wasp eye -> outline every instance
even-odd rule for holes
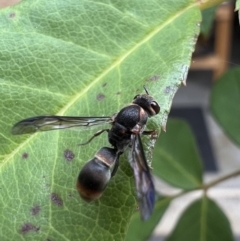
[[[160,110],[160,107],[156,101],[152,101],[151,104],[152,109],[154,110],[156,114],[158,114]]]
[[[140,95],[139,94],[137,95],[133,98],[134,100],[137,99]]]

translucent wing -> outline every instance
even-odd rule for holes
[[[132,145],[132,150],[130,154],[129,160],[134,172],[135,181],[138,201],[139,203],[139,207],[142,219],[147,220],[153,211],[155,199],[155,191],[153,182],[149,167],[148,166],[144,152],[141,140],[140,135],[134,135],[134,133],[131,137]]]
[[[39,131],[46,131],[53,130],[70,128],[75,127],[85,127],[104,124],[105,123],[111,123],[112,121],[111,117],[84,117],[64,116],[35,116],[37,117],[33,117],[26,119],[22,120],[14,125],[12,129],[12,134],[19,135],[17,134],[22,134],[33,133]]]

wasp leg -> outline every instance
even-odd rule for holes
[[[91,142],[93,139],[101,134],[106,131],[107,131],[108,133],[109,129],[103,129],[101,130],[100,130],[93,135],[89,140],[83,143],[78,144],[81,145],[85,145]]]
[[[119,166],[119,157],[118,159],[117,157],[116,162],[112,171],[111,176],[112,177],[115,175]]]
[[[112,177],[115,175],[119,166],[119,158],[122,153],[123,155],[123,152],[118,152],[117,155],[115,164],[112,171],[111,176]]]
[[[144,131],[143,130],[142,135],[151,135],[153,137],[157,135],[157,131],[155,130],[150,130],[148,131]]]

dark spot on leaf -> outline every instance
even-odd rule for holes
[[[145,81],[151,82],[152,81],[157,81],[160,77],[160,75],[154,75],[150,77]]]
[[[102,94],[98,94],[97,96],[97,100],[100,101],[102,101],[105,97],[106,96]]]
[[[106,83],[105,83],[101,86],[104,87],[108,84]]]
[[[72,161],[72,160],[75,156],[73,152],[71,150],[67,149],[64,151],[64,155],[65,159],[69,162]]]
[[[45,178],[45,175],[43,175],[42,178]]]
[[[8,15],[10,16],[8,17],[13,18],[17,15],[13,12]]]
[[[36,227],[36,226],[30,223],[27,223],[23,224],[20,230],[20,231],[22,234],[26,234],[31,231],[36,232],[38,232],[40,229],[40,227]]]
[[[168,94],[169,92],[170,94],[171,87],[169,86],[167,86],[164,91],[164,93]]]
[[[44,241],[50,241],[52,240],[48,238]]]
[[[59,196],[58,194],[54,193],[51,194],[51,199],[54,204],[58,206],[62,206],[63,205],[63,201]]]
[[[120,95],[121,93],[119,90],[116,94],[116,95]]]
[[[70,198],[74,197],[73,196],[72,193],[69,193],[68,196]]]
[[[27,159],[28,157],[28,152],[27,154],[26,152],[22,154],[22,159]]]
[[[31,209],[31,213],[33,216],[37,215],[40,211],[40,206],[37,205],[35,206]]]

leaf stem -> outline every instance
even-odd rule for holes
[[[203,189],[206,190],[213,186],[214,186],[220,183],[221,182],[222,182],[233,177],[240,175],[240,170],[238,170],[236,171],[221,177],[213,181],[203,185]]]
[[[226,180],[236,176],[240,175],[240,170],[238,170],[236,171],[231,173],[217,179],[213,181],[208,183],[209,184],[203,184],[202,187],[197,188],[188,190],[184,190],[179,193],[175,195],[171,196],[171,199],[174,199],[184,195],[192,191],[197,190],[203,190],[204,194],[205,195],[206,195],[206,191],[211,187],[216,185]]]

